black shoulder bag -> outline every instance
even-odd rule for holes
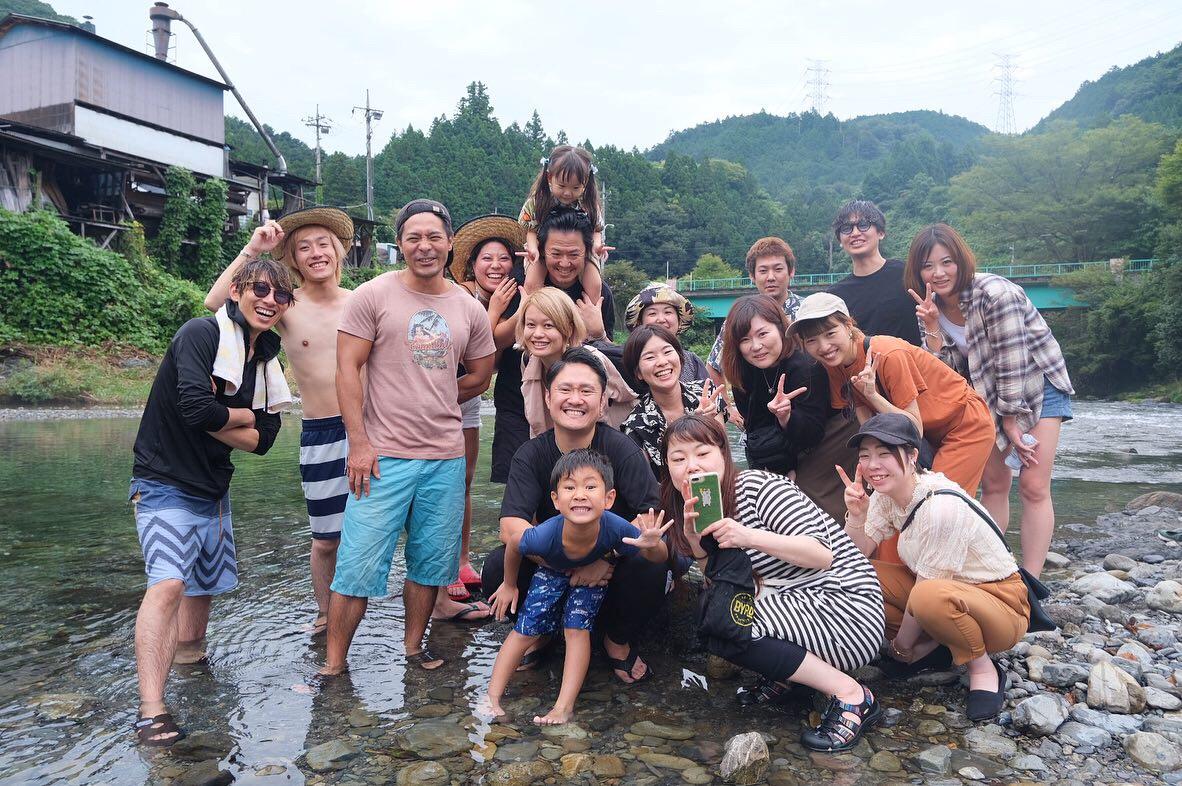
[[[743,549],[719,547],[713,537],[707,536],[700,540],[708,555],[705,573],[710,583],[702,592],[699,603],[699,615],[698,634],[709,652],[725,659],[745,651],[750,644],[752,626],[755,614],[755,585],[750,558]]]
[[[1050,591],[1041,581],[1019,565],[1018,571],[1027,589],[1030,612],[1028,632],[1039,632],[1056,630],[1059,626],[1049,617],[1040,603],[1051,595]],[[939,489],[930,492],[914,507],[900,529],[900,534],[911,524],[919,508],[934,495],[943,495],[956,496],[964,500],[975,513],[987,523],[1011,555],[1012,551],[1007,543],[1001,530],[988,513],[980,508],[976,502],[965,493],[957,489]]]

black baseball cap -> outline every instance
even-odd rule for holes
[[[847,441],[847,448],[858,448],[865,437],[872,437],[885,444],[894,446],[905,445],[916,448],[920,447],[921,437],[914,423],[910,417],[897,413],[882,413],[873,416],[862,424],[858,432]]]
[[[447,235],[453,235],[452,222],[450,214],[446,207],[440,202],[429,199],[416,199],[409,202],[401,208],[396,217],[395,224],[395,237],[400,239],[402,227],[411,216],[421,213],[429,212],[438,216],[443,222]]]

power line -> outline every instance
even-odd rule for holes
[[[383,110],[371,107],[370,102],[369,90],[366,89],[366,103],[364,107],[358,106],[353,107],[354,114],[361,109],[364,113],[366,128],[366,196],[367,216],[370,221],[374,220],[373,173],[373,162],[371,142],[372,136],[372,124],[383,116]]]
[[[1014,73],[1016,67],[1010,54],[998,54],[999,62],[997,66],[1000,72],[995,81],[999,83],[999,88],[995,93],[998,97],[998,111],[995,131],[1002,134],[1011,135],[1017,131],[1014,110],[1014,86],[1015,80]]]
[[[318,103],[314,116],[307,116],[302,119],[304,126],[315,128],[315,180],[319,189],[321,182],[321,143],[320,139],[322,134],[327,135],[331,128],[331,119],[320,114]]]
[[[825,66],[828,61],[817,59],[810,59],[810,64],[806,71],[807,102],[810,111],[820,115],[824,115],[824,105],[828,98],[827,94],[829,70]]]

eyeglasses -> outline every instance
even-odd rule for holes
[[[294,299],[294,295],[292,292],[274,287],[267,282],[261,281],[255,281],[250,284],[254,296],[262,300],[274,292],[274,301],[279,305],[289,305]]]
[[[873,222],[862,219],[855,223],[851,222],[845,222],[838,226],[838,231],[841,236],[846,236],[850,235],[855,227],[861,232],[866,232],[874,225]]]

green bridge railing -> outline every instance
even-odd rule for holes
[[[1127,260],[1122,267],[1108,260],[1029,264],[1017,264],[983,267],[978,271],[991,273],[1011,279],[1051,278],[1082,269],[1098,267],[1111,267],[1115,272],[1132,273],[1142,273],[1153,269],[1160,260],[1153,258]],[[681,278],[678,283],[678,290],[684,292],[752,289],[754,285],[750,278],[745,276],[736,278],[712,279]],[[846,277],[848,272],[815,274],[799,274],[793,277],[792,289],[813,289],[826,287]]]

